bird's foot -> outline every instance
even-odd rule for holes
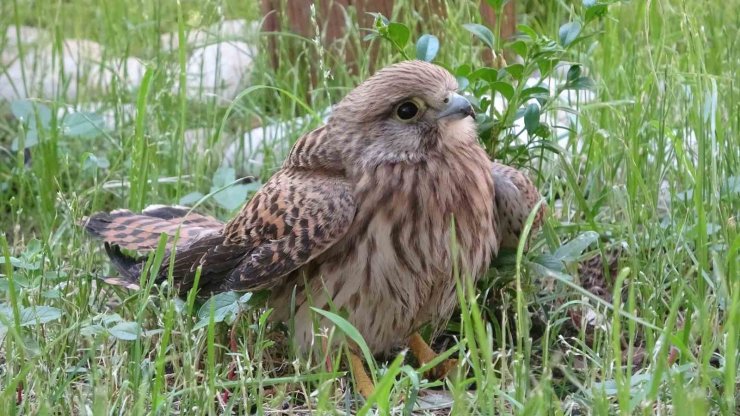
[[[414,333],[409,340],[409,347],[411,351],[417,359],[420,365],[423,365],[436,359],[438,355],[424,340],[419,333]],[[439,380],[445,378],[453,369],[457,367],[458,363],[458,359],[447,359],[425,373],[425,376],[434,380]]]
[[[424,374],[429,378],[435,380],[441,380],[447,377],[458,365],[459,360],[450,358],[444,361],[428,371]]]
[[[374,383],[365,370],[363,361],[359,356],[350,351],[349,356],[350,365],[355,379],[355,384],[358,392],[367,400],[373,393],[375,389]]]

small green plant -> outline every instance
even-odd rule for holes
[[[468,92],[478,111],[477,119],[480,137],[490,152],[500,158],[511,159],[510,155],[516,155],[521,163],[528,159],[527,150],[537,146],[552,148],[550,141],[552,125],[543,119],[542,115],[547,112],[561,109],[561,95],[567,90],[589,90],[594,88],[594,81],[582,73],[582,65],[569,59],[573,56],[573,49],[578,43],[593,35],[581,33],[588,24],[605,15],[609,2],[599,2],[586,6],[585,23],[573,21],[561,26],[556,40],[540,33],[525,24],[517,26],[518,34],[514,39],[505,42],[495,36],[491,29],[481,24],[473,23],[464,24],[463,28],[475,37],[492,56],[491,65],[475,65],[467,63],[448,69],[457,77],[461,90]],[[411,30],[402,23],[391,21],[383,15],[375,13],[374,26],[364,40],[380,38],[389,43],[405,59],[435,60],[440,48],[439,38],[431,34],[422,34],[415,43],[415,54],[409,54]],[[566,79],[549,79],[556,82],[553,89],[546,83],[557,67],[565,64],[568,68]],[[518,131],[513,127],[518,119],[523,119],[524,128]],[[513,58],[511,63],[506,63],[504,51],[510,52]],[[500,98],[504,106],[497,106],[493,103]],[[491,2],[497,10],[503,2]],[[524,133],[528,136],[525,141],[519,140]]]
[[[67,139],[84,139],[91,140],[104,134],[106,129],[101,116],[97,113],[81,111],[77,112],[70,112],[63,117],[60,123],[52,123],[52,109],[41,103],[28,100],[16,100],[11,103],[12,114],[21,124],[19,137],[15,138],[12,143],[12,150],[16,151],[22,148],[30,148],[38,145],[40,137],[45,137],[51,134],[50,130],[58,125],[60,135]]]

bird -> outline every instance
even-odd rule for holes
[[[483,276],[500,247],[516,246],[525,221],[541,197],[530,180],[521,171],[492,161],[478,139],[473,106],[458,90],[456,78],[442,66],[422,61],[404,61],[381,69],[350,91],[334,108],[326,123],[298,139],[281,167],[227,223],[179,206],[151,206],[138,213],[127,210],[95,213],[82,221],[87,232],[105,241],[106,252],[120,275],[104,279],[110,283],[137,289],[146,259],[123,253],[120,248],[144,253],[155,249],[162,233],[177,238],[156,274],[158,281],[166,281],[170,275],[181,296],[193,289],[199,271],[197,291],[201,297],[220,292],[269,290],[268,304],[276,321],[294,320],[294,340],[304,350],[311,349],[316,332],[313,308],[346,310],[348,320],[360,332],[373,356],[386,356],[408,345],[422,365],[437,356],[417,332],[424,325],[440,326],[449,319],[457,303],[455,269],[467,281],[474,282]],[[366,397],[374,390],[354,349],[349,358],[361,394]],[[542,221],[541,209],[534,223],[536,229]],[[318,319],[320,326],[330,326],[329,321]]]

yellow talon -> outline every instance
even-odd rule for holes
[[[422,366],[438,357],[438,355],[424,340],[418,332],[416,332],[409,338],[409,348]],[[429,378],[438,380],[446,377],[458,364],[458,360],[454,359],[447,359],[425,374]]]
[[[364,366],[364,362],[360,356],[351,351],[349,353],[349,362],[354,377],[357,390],[366,400],[373,394],[375,388],[374,383],[366,371]],[[422,366],[439,357],[417,332],[410,337],[408,344],[411,351]],[[445,378],[458,364],[458,359],[447,359],[425,374],[429,378],[438,380]]]
[[[359,393],[366,399],[367,399],[373,394],[375,387],[373,382],[365,370],[363,361],[359,356],[352,352],[349,352],[349,358],[350,364],[355,380],[356,387]]]

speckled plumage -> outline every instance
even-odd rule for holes
[[[540,195],[521,172],[490,161],[478,142],[469,104],[456,95],[457,82],[446,70],[428,63],[412,61],[385,68],[350,92],[335,108],[327,124],[299,139],[283,166],[228,224],[185,234],[187,239],[177,247],[172,274],[183,294],[192,287],[196,269],[201,265],[200,292],[271,289],[270,306],[275,308],[275,319],[289,319],[291,298],[295,289],[295,325],[297,342],[307,348],[312,342],[312,318],[309,306],[344,308],[374,353],[383,354],[404,344],[413,331],[423,324],[441,322],[450,316],[456,301],[450,243],[453,220],[462,274],[475,280],[483,274],[501,245],[515,244],[524,221]],[[87,223],[87,228],[107,242],[131,248],[150,249],[159,232],[171,233],[173,224],[182,224],[183,230],[202,216],[190,217],[181,213],[182,218],[136,219],[150,226],[147,232],[131,232],[137,236],[125,236],[125,217],[119,216],[112,221],[101,221],[107,214],[95,214]],[[108,250],[126,281],[138,278],[142,263],[123,259],[115,249]],[[397,113],[400,104],[412,99],[419,107],[418,119],[403,121]],[[159,276],[166,278],[169,261],[165,260]]]

